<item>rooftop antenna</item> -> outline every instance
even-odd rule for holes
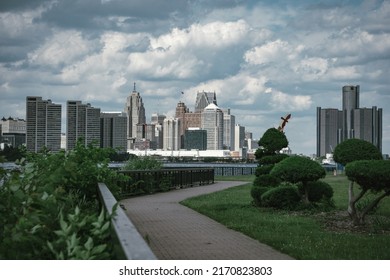
[[[136,83],[134,81],[134,87],[133,91],[136,92]]]

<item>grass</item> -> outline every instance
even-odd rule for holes
[[[371,217],[374,221],[373,226],[366,230],[330,227],[326,226],[331,221],[336,224],[344,225],[349,222],[349,218],[344,215],[348,199],[347,194],[348,182],[345,176],[328,176],[324,179],[334,188],[334,199],[336,210],[326,213],[291,212],[272,209],[253,207],[250,192],[252,183],[218,192],[185,200],[182,204],[210,217],[230,228],[241,232],[297,259],[313,260],[342,259],[350,260],[359,259],[375,260],[379,259],[386,260],[390,259],[390,243],[389,232],[390,202],[388,198],[384,199],[375,215]],[[253,181],[254,177],[244,179],[247,181]],[[240,177],[233,177],[233,180],[239,180]],[[388,230],[383,232],[383,227]]]

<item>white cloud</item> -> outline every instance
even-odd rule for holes
[[[290,95],[274,89],[270,88],[268,88],[265,92],[271,95],[271,99],[270,103],[272,107],[278,110],[282,111],[286,110],[293,111],[301,111],[306,110],[310,108],[312,104],[312,101],[311,96],[297,95]]]
[[[32,53],[28,55],[30,63],[42,66],[51,66],[49,67],[57,66],[61,64],[68,64],[82,57],[90,52],[94,47],[92,43],[84,39],[81,32],[73,30],[67,31],[61,31],[57,32],[40,47]]]

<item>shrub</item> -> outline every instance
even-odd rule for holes
[[[262,206],[261,200],[261,196],[271,188],[266,187],[254,186],[253,186],[251,190],[251,195],[253,199],[253,203],[257,206]]]
[[[261,202],[263,206],[268,207],[273,207],[278,209],[293,210],[298,204],[301,199],[299,195],[296,187],[292,186],[281,186],[274,188],[270,189],[261,196]]]
[[[319,202],[322,200],[330,200],[333,196],[333,190],[331,186],[327,183],[322,181],[316,181],[312,182],[309,182],[307,186],[308,188],[308,197],[310,202]],[[298,184],[298,189],[299,193],[303,196],[305,194],[305,190],[302,184]]]
[[[144,156],[146,157],[138,157],[130,158],[129,160],[123,168],[123,170],[157,170],[162,168],[164,166],[161,162],[154,158],[149,156]]]
[[[254,183],[254,185],[264,187],[274,187],[278,186],[281,182],[281,180],[275,176],[268,174],[263,174],[265,175],[261,175],[255,178]]]
[[[262,175],[269,174],[272,169],[274,165],[272,164],[267,164],[269,165],[265,165],[259,166],[256,168],[255,175],[258,176]]]
[[[286,154],[275,154],[273,155],[265,156],[258,160],[259,164],[266,165],[271,164],[273,165],[283,160],[288,157],[290,156]]]

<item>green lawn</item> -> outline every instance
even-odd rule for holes
[[[348,181],[344,176],[328,176],[324,179],[334,188],[334,200],[336,207],[335,211],[324,213],[292,212],[275,210],[267,208],[255,208],[251,203],[250,191],[254,177],[245,176],[245,180],[248,184],[218,192],[189,199],[182,202],[182,204],[212,218],[228,227],[241,232],[297,259],[313,260],[318,259],[379,259],[386,260],[390,259],[390,226],[389,222],[390,212],[390,199],[385,197],[376,213],[369,218],[374,221],[369,228],[349,230],[349,219],[345,214],[348,198],[347,199]],[[240,177],[233,177],[232,180],[240,180]],[[326,224],[333,224],[331,228]]]

